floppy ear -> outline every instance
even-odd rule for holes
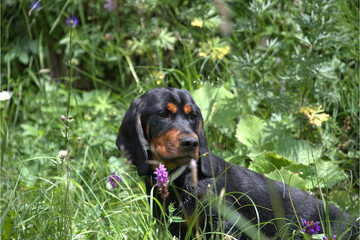
[[[207,177],[211,177],[216,176],[218,171],[218,167],[217,164],[212,164],[214,160],[215,162],[214,156],[211,152],[208,145],[207,140],[204,133],[204,129],[202,116],[200,115],[201,119],[199,120],[198,127],[199,147],[199,155],[203,157],[199,157],[200,165],[200,169],[203,174]],[[206,155],[204,156],[201,155]]]
[[[148,155],[146,149],[146,141],[144,137],[144,133],[141,124],[140,113],[139,106],[142,100],[140,99],[135,99],[131,104],[125,115],[119,130],[116,142],[116,144],[120,151],[125,152],[127,158],[130,163],[136,165],[138,170],[138,174],[141,176],[146,174],[148,170],[148,165],[147,161],[148,159]]]

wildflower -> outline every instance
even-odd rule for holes
[[[116,187],[116,183],[120,183],[121,182],[121,178],[118,176],[117,176],[115,172],[112,172],[111,176],[108,176],[108,181],[114,189]]]
[[[69,152],[68,148],[67,150],[60,150],[58,153],[58,157],[60,158],[64,158],[68,156]]]
[[[195,19],[191,22],[191,26],[199,27],[202,28],[204,24],[205,23],[201,20],[199,19]]]
[[[33,11],[38,9],[39,7],[40,9],[41,3],[40,5],[40,0],[37,0],[33,1],[30,5],[30,11]]]
[[[1,92],[0,93],[0,101],[2,101],[9,100],[11,97],[11,92],[3,91]]]
[[[323,240],[336,240],[336,235],[334,235],[330,238],[328,238],[325,236],[324,235]]]
[[[116,2],[112,0],[105,0],[106,3],[103,5],[103,8],[109,10],[107,11],[111,11],[114,10],[117,6]]]
[[[164,81],[162,80],[166,77],[164,76],[167,74],[162,71],[153,71],[152,74],[153,77],[156,82],[157,85],[159,85]]]
[[[79,23],[79,19],[75,17],[71,17],[67,19],[66,22],[69,27],[72,26],[74,27],[78,25]]]
[[[204,42],[200,43],[199,56],[201,57],[205,57],[209,56],[213,59],[220,59],[224,58],[224,56],[230,53],[230,46],[225,43],[226,42],[221,42],[219,38],[215,38],[210,40],[205,43]]]
[[[320,224],[317,220],[316,222],[312,221],[307,221],[304,219],[302,219],[302,222],[304,229],[302,229],[302,231],[309,235],[311,235],[318,234],[318,233],[321,229],[320,225],[318,224]]]
[[[168,196],[167,188],[168,180],[168,174],[167,170],[164,165],[160,163],[158,168],[156,168],[154,174],[156,175],[155,179],[157,183],[158,189],[159,187],[159,192],[162,197],[165,198]]]
[[[312,107],[314,108],[306,107],[302,107],[300,111],[302,113],[306,115],[310,124],[320,127],[321,126],[323,122],[328,121],[329,117],[329,114],[323,113],[324,109],[323,111],[321,104],[319,107]]]

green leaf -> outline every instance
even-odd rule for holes
[[[195,101],[201,110],[204,122],[211,121],[216,127],[220,127],[224,126],[227,127],[231,126],[232,121],[239,115],[239,108],[237,107],[236,100],[231,92],[227,90],[223,87],[219,87],[208,84],[205,84],[193,93],[193,97]]]
[[[7,53],[4,55],[4,60],[6,63],[10,62],[16,57],[16,53],[13,51],[11,51]]]
[[[200,109],[202,113],[203,121],[207,122],[210,116],[211,110],[216,98],[216,93],[217,95],[218,88],[215,87],[209,84],[205,84],[192,93],[193,98]]]
[[[264,175],[270,178],[277,181],[282,182],[291,186],[298,188],[302,190],[306,190],[306,186],[307,182],[297,174],[295,174],[285,169],[280,169]]]
[[[294,163],[287,167],[284,167],[284,169],[294,173],[302,173],[301,176],[302,178],[307,180],[313,178],[315,175],[316,177],[316,171],[314,166],[312,165],[296,164]]]
[[[346,181],[348,178],[347,174],[340,168],[338,164],[330,161],[321,160],[317,160],[315,164],[316,164],[318,176],[321,181],[320,184],[321,187],[326,187],[331,188],[337,184],[339,184],[343,181]],[[310,181],[309,184],[311,184]]]
[[[161,29],[160,33],[159,34],[155,39],[153,42],[154,45],[160,48],[172,50],[174,50],[174,45],[177,40],[177,39],[174,35],[174,33],[170,32],[169,33],[167,29]]]
[[[255,153],[263,151],[275,151],[274,144],[275,141],[284,138],[290,137],[291,133],[285,126],[280,123],[267,120],[262,120],[254,116],[244,116],[238,124],[236,132],[236,137],[240,142],[246,146],[251,150],[256,150]]]
[[[22,52],[19,56],[19,58],[20,62],[26,65],[26,63],[27,65],[29,61],[29,57],[27,53],[26,52]]]
[[[231,92],[227,90],[223,87],[221,87],[218,91],[216,96],[215,103],[215,107],[213,115],[211,119],[211,121],[214,125],[218,127],[223,126],[229,127],[234,119],[239,115],[240,109],[237,104],[236,100]]]
[[[308,141],[302,140],[297,140],[290,138],[283,138],[273,142],[264,146],[263,149],[269,151],[274,151],[278,154],[286,158],[299,164],[310,165],[308,164],[314,163],[315,160],[319,159],[322,153],[322,146],[317,146]]]
[[[259,147],[259,149],[264,142],[264,137],[262,132],[264,125],[264,121],[260,119],[255,116],[246,116],[248,117],[243,117],[240,121],[237,127],[236,133],[236,137],[239,141],[250,149],[254,146]]]
[[[11,211],[6,214],[4,222],[2,228],[1,239],[8,239],[11,233],[14,226],[14,221],[13,216],[15,215],[14,211]]]
[[[254,157],[251,157],[252,161],[249,167],[251,169],[259,173],[264,174],[269,173],[282,168],[283,167],[289,166],[292,162],[289,160],[280,156],[273,152],[264,152]]]

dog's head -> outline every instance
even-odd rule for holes
[[[198,158],[209,151],[207,143],[204,133],[202,116],[199,108],[195,103],[188,91],[171,88],[155,88],[147,92],[139,98],[134,100],[126,113],[118,133],[116,144],[118,148],[126,154],[126,158],[133,164],[137,166],[139,175],[145,175],[149,173],[149,163],[153,160],[163,163],[169,170],[189,163],[192,158],[200,161],[200,169],[204,175],[210,176],[212,170],[208,156]]]

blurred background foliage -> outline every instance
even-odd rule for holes
[[[0,102],[1,116],[1,237],[17,238],[50,236],[63,239],[62,220],[66,180],[63,160],[58,155],[59,150],[65,149],[63,138],[65,130],[58,117],[66,113],[69,77],[70,29],[66,22],[71,16],[79,20],[72,33],[72,56],[73,78],[70,113],[75,121],[71,123],[70,148],[72,178],[71,193],[73,209],[72,237],[87,236],[95,238],[138,236],[143,239],[144,234],[157,238],[159,229],[154,226],[143,189],[133,168],[129,167],[115,146],[116,133],[123,116],[131,101],[153,87],[176,87],[190,90],[202,111],[207,135],[212,150],[227,160],[252,169],[269,177],[317,194],[357,215],[359,199],[359,1],[335,0],[243,0],[186,1],[174,0],[119,0],[93,1],[81,0],[31,1],[2,0],[1,5],[1,78],[0,91],[11,92],[11,99]],[[122,179],[121,190],[113,190],[106,181],[111,172],[116,172]]]

